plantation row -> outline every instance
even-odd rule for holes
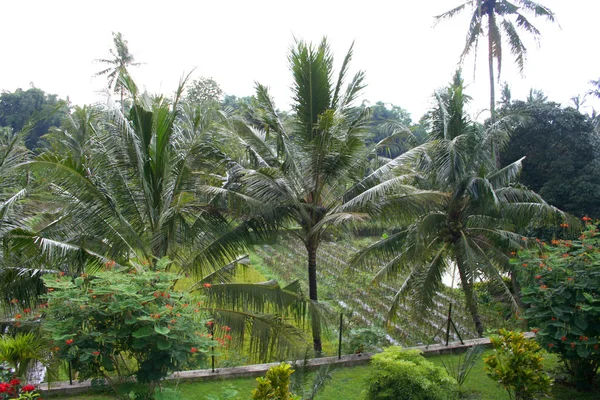
[[[319,299],[326,302],[338,312],[344,312],[346,318],[350,317],[350,326],[355,327],[384,326],[391,302],[402,279],[375,284],[371,281],[375,271],[348,266],[347,259],[358,250],[352,244],[332,242],[323,242],[319,249],[318,258]],[[472,338],[477,336],[472,326],[472,319],[463,306],[464,302],[457,293],[448,290],[447,293],[439,293],[433,309],[428,310],[427,315],[415,315],[408,304],[401,304],[401,310],[387,336],[389,344],[411,345],[430,342],[441,325],[445,326],[449,302],[453,302],[453,320],[463,338]],[[299,279],[306,294],[305,280],[307,257],[303,244],[292,235],[285,235],[275,244],[255,246],[252,251],[262,259],[264,268],[273,275],[269,278],[274,278],[286,284]],[[444,335],[440,334],[435,338],[435,342],[444,341]],[[452,330],[450,339],[458,341],[458,337]],[[490,322],[490,316],[486,316],[486,322]]]

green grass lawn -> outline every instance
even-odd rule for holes
[[[208,400],[210,395],[222,395],[227,392],[238,391],[234,397],[221,397],[224,399],[247,400],[251,397],[251,393],[255,386],[255,379],[251,378],[222,380],[207,382],[181,382],[178,387],[181,393],[180,400]],[[348,368],[339,368],[333,372],[333,379],[317,397],[316,400],[359,400],[364,399],[365,379],[369,372],[371,367],[367,365]],[[483,369],[483,361],[479,360],[466,381],[464,387],[469,394],[468,399],[495,400],[502,400],[509,399],[508,395],[502,388],[487,377]],[[573,389],[565,387],[559,384],[555,384],[552,393],[554,399],[583,400],[591,400],[600,398],[600,391],[589,393],[578,392]],[[112,400],[113,398],[107,395],[86,395],[70,397],[71,400]],[[547,355],[545,363],[548,369],[556,368],[558,364],[555,355]],[[441,361],[439,355],[428,358],[434,363],[441,366]]]

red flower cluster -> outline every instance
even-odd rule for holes
[[[203,287],[208,288],[210,288],[212,285],[209,283],[205,283],[204,282]]]
[[[68,345],[70,345],[74,343],[74,340],[72,339],[68,339],[64,342]]]
[[[585,222],[588,222],[592,221],[592,218],[588,217],[589,216],[585,216],[581,219]]]

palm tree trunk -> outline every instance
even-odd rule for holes
[[[494,67],[493,63],[494,59],[493,52],[493,39],[491,36],[489,29],[488,30],[488,61],[490,84],[490,106],[491,120],[492,124],[495,123],[495,117],[496,119],[495,110],[495,92],[494,71]],[[488,15],[489,24],[492,24],[492,20],[493,16],[492,15]]]
[[[316,302],[318,301],[317,286],[317,276],[316,272],[317,264],[317,254],[318,244],[308,241],[306,245],[308,256],[308,272],[309,294],[310,301]],[[311,321],[313,341],[313,347],[317,357],[321,355],[322,350],[321,333],[321,323],[320,318],[317,312],[312,312]]]
[[[459,274],[461,281],[462,287],[465,294],[467,307],[472,316],[473,321],[479,337],[483,337],[484,329],[478,310],[477,299],[474,292],[473,287],[472,281],[468,280],[462,268],[458,268]]]

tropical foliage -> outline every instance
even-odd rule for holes
[[[351,105],[364,87],[364,73],[358,72],[344,89],[353,49],[346,54],[336,82],[333,77],[333,58],[328,43],[324,40],[317,46],[298,41],[289,53],[290,67],[293,75],[294,115],[287,124],[283,123],[266,87],[258,85],[256,94],[262,126],[257,127],[241,123],[235,124],[235,134],[247,150],[247,159],[244,164],[236,163],[231,167],[229,180],[224,191],[212,190],[230,195],[247,206],[248,214],[274,228],[290,228],[302,240],[308,256],[308,280],[309,298],[312,303],[312,329],[314,348],[318,353],[322,350],[320,316],[316,308],[318,299],[316,254],[329,227],[363,219],[367,216],[342,207],[346,182],[359,171],[360,157],[364,148],[363,136],[367,112],[358,112]]]
[[[578,387],[589,389],[595,380],[600,363],[600,302],[599,297],[600,277],[598,273],[600,243],[596,236],[598,231],[596,225],[589,223],[579,239],[573,241],[553,240],[551,244],[544,244],[541,248],[525,249],[519,252],[519,257],[514,260],[520,271],[520,276],[523,282],[523,302],[528,305],[524,315],[536,336],[537,340],[543,348],[550,352],[557,353],[565,365],[571,379]]]
[[[495,335],[490,338],[495,353],[484,358],[486,374],[493,380],[503,386],[508,393],[510,399],[534,399],[541,395],[547,395],[550,391],[552,380],[548,374],[543,370],[543,358],[540,352],[541,348],[534,340],[525,338],[524,334],[520,332],[512,332],[501,329],[499,335]]]
[[[355,265],[364,260],[384,264],[374,278],[376,282],[404,273],[405,280],[397,293],[390,311],[391,320],[395,317],[401,299],[411,297],[425,309],[432,306],[437,291],[441,289],[443,275],[456,269],[468,307],[479,336],[484,333],[473,285],[478,279],[489,279],[503,289],[508,299],[512,297],[502,278],[502,273],[508,270],[508,253],[513,249],[518,249],[526,238],[514,233],[517,227],[526,225],[533,220],[541,221],[543,217],[561,215],[557,210],[547,205],[539,195],[515,184],[522,165],[520,159],[501,169],[497,169],[491,143],[503,147],[509,138],[502,121],[485,128],[469,120],[464,108],[469,98],[463,93],[463,82],[458,72],[451,86],[445,91],[436,94],[438,105],[429,115],[430,137],[428,142],[409,151],[395,160],[402,168],[407,162],[411,164],[420,177],[417,183],[424,188],[435,189],[443,194],[443,199],[436,208],[419,216],[415,221],[360,252],[354,259]],[[516,311],[518,305],[512,301]]]
[[[465,46],[460,58],[462,64],[467,55],[472,52],[476,53],[481,36],[487,36],[488,46],[488,60],[490,87],[490,110],[493,123],[495,119],[495,102],[494,60],[497,62],[497,79],[500,80],[503,52],[502,46],[504,38],[509,42],[510,50],[521,73],[523,72],[527,54],[527,50],[518,32],[518,28],[531,35],[538,41],[541,33],[527,18],[527,14],[545,18],[550,21],[555,22],[554,13],[548,8],[539,3],[529,0],[467,0],[460,5],[436,17],[437,21],[453,17],[459,13],[470,7],[472,13],[467,33]],[[487,20],[487,27],[483,24]]]

